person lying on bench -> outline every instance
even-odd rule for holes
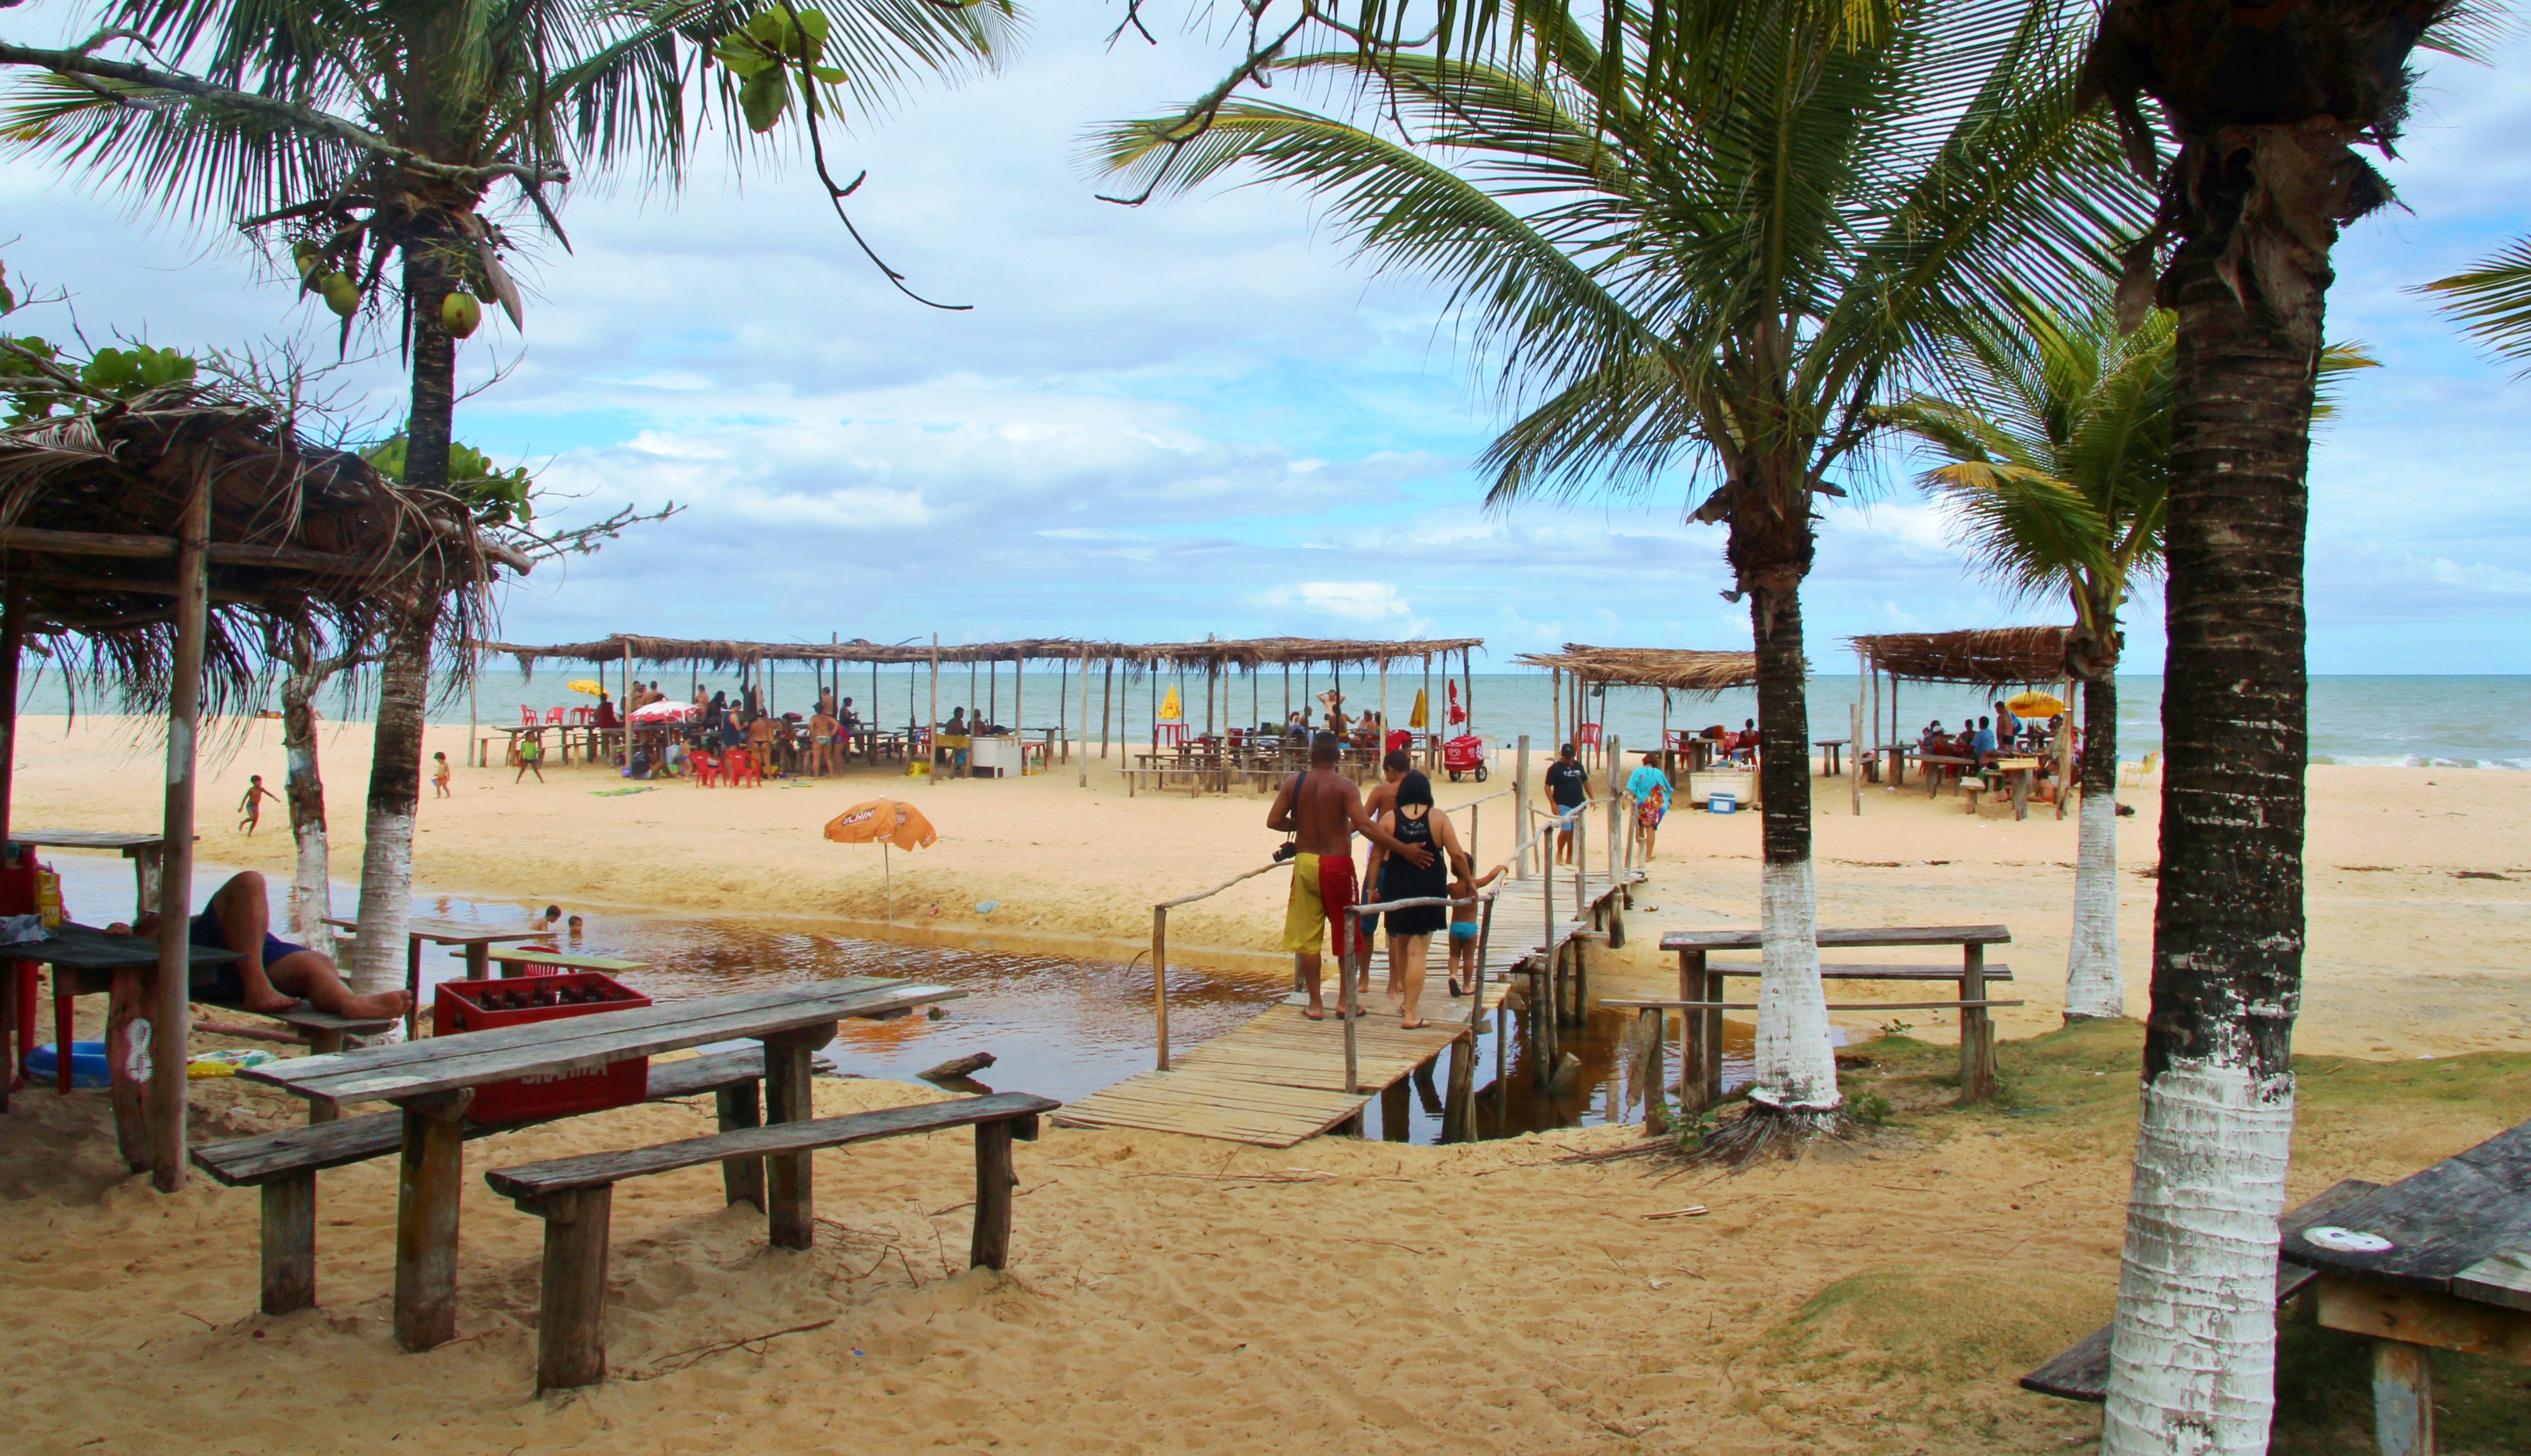
[[[317,1011],[356,1021],[402,1018],[411,1001],[404,989],[356,995],[343,980],[332,958],[271,935],[264,875],[253,870],[238,873],[214,893],[204,911],[193,919],[188,936],[192,944],[236,951],[240,959],[218,965],[206,1000],[236,1003],[251,1011],[267,1014],[290,1010],[304,999]],[[107,927],[108,933],[154,935],[158,922],[156,914],[143,914],[132,924],[117,923]]]

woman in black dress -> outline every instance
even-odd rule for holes
[[[1432,862],[1421,868],[1394,857],[1381,855],[1378,894],[1382,901],[1447,897],[1451,860],[1464,854],[1450,819],[1435,809],[1430,779],[1421,770],[1409,772],[1397,786],[1390,831],[1403,843],[1424,845],[1432,851]],[[1401,1028],[1414,1029],[1429,1025],[1418,1012],[1432,935],[1445,930],[1451,912],[1446,904],[1392,910],[1384,914],[1390,963],[1400,998]]]

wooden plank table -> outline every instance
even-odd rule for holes
[[[587,955],[532,946],[488,950],[488,963],[500,968],[500,977],[513,978],[528,974],[529,967],[550,967],[563,972],[586,971],[615,974],[647,969],[650,963],[611,957]]]
[[[1991,767],[2011,776],[2011,795],[2016,820],[2025,819],[2034,774],[2044,760],[2036,757],[2015,756],[1997,758]]]
[[[397,1341],[406,1351],[426,1351],[455,1336],[455,1284],[464,1115],[478,1087],[511,1079],[591,1071],[619,1061],[728,1040],[755,1039],[763,1045],[767,1122],[778,1123],[811,1119],[811,1053],[832,1039],[840,1018],[899,1016],[920,1005],[963,997],[964,991],[941,985],[870,978],[698,998],[266,1064],[237,1074],[304,1097],[341,1103],[389,1101],[403,1112],[402,1169],[399,1181],[394,1324]],[[766,1158],[766,1208],[774,1245],[808,1248],[814,1226],[806,1152]]]
[[[419,1036],[422,948],[426,943],[459,946],[465,963],[467,980],[483,980],[489,977],[489,947],[496,942],[541,939],[552,933],[550,929],[502,930],[477,924],[448,920],[417,917],[408,921],[407,989],[413,1004],[407,1015],[408,1036]],[[358,933],[360,924],[355,918],[329,917],[323,924]]]
[[[2286,1231],[2279,1256],[2318,1270],[2316,1309],[2320,1324],[2373,1337],[2376,1441],[2384,1456],[2430,1456],[2434,1449],[2432,1346],[2531,1365],[2531,1123],[2525,1123],[2419,1172],[2333,1209],[2325,1220]]]
[[[142,1105],[146,1072],[135,1075],[132,1029],[151,1002],[158,962],[156,937],[115,933],[66,921],[41,940],[0,948],[7,959],[52,967],[58,1006],[66,1002],[66,995],[105,990],[110,996],[105,1037],[110,1096],[119,1147],[128,1166],[138,1172],[149,1166]],[[222,948],[189,945],[190,980],[197,988],[208,989],[217,965],[238,959],[237,954]],[[5,1045],[17,1009],[16,995],[0,995],[0,1045]],[[7,1111],[7,1078],[0,1076],[0,1112]],[[62,1054],[57,1065],[67,1071],[72,1057]],[[183,1057],[188,1049],[180,1044],[171,1053]],[[165,1047],[151,1047],[155,1054],[169,1054]]]
[[[1836,738],[1814,741],[1814,747],[1824,751],[1824,776],[1832,778],[1840,776],[1841,752],[1849,743],[1848,739]]]
[[[1974,1101],[1994,1093],[1996,1074],[1990,1002],[1987,994],[1986,946],[2011,942],[2010,928],[2002,924],[1822,928],[1815,940],[1821,950],[1909,947],[1959,947],[1960,969],[1927,967],[1960,987],[1961,1100]],[[1763,950],[1762,930],[1753,927],[1667,931],[1661,937],[1660,948],[1679,957],[1679,1002],[1699,1003],[1702,1011],[1683,1011],[1681,1103],[1689,1111],[1719,1101],[1722,1053],[1722,990],[1725,977],[1755,975],[1756,967],[1709,965],[1708,955],[1716,950]],[[1902,980],[1919,978],[1888,975],[1898,967],[1855,968],[1879,974],[1851,979]]]

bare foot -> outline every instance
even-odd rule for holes
[[[1323,1006],[1319,1004],[1312,1004],[1304,1009],[1302,1014],[1308,1019],[1314,1021],[1323,1021],[1327,1015]]]
[[[346,1019],[359,1020],[393,1019],[403,1017],[411,1003],[409,993],[401,989],[348,997],[340,1014]]]
[[[269,1014],[297,1009],[302,1003],[300,999],[274,991],[257,994],[250,989],[241,1002],[245,1010],[261,1014]]]
[[[1428,1028],[1431,1024],[1430,1020],[1420,1020],[1408,1021],[1401,1019],[1401,1029],[1410,1030]]]

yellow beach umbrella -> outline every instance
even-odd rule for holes
[[[607,691],[599,681],[589,679],[581,679],[568,682],[564,685],[567,690],[590,696],[601,696]]]
[[[2033,690],[2021,694],[2007,700],[2005,706],[2016,715],[2024,717],[2052,717],[2066,711],[2066,704],[2056,697],[2043,691]]]
[[[1408,725],[1412,729],[1425,729],[1429,727],[1429,700],[1426,691],[1419,688],[1415,699]]]
[[[1166,690],[1158,715],[1160,721],[1173,723],[1183,721],[1184,713],[1177,688],[1173,685]]]
[[[938,837],[934,828],[918,809],[901,801],[882,798],[857,804],[826,824],[822,833],[828,840],[843,843],[877,843],[882,847],[883,882],[888,920],[892,923],[892,870],[887,850],[892,846],[911,850],[935,844]]]

